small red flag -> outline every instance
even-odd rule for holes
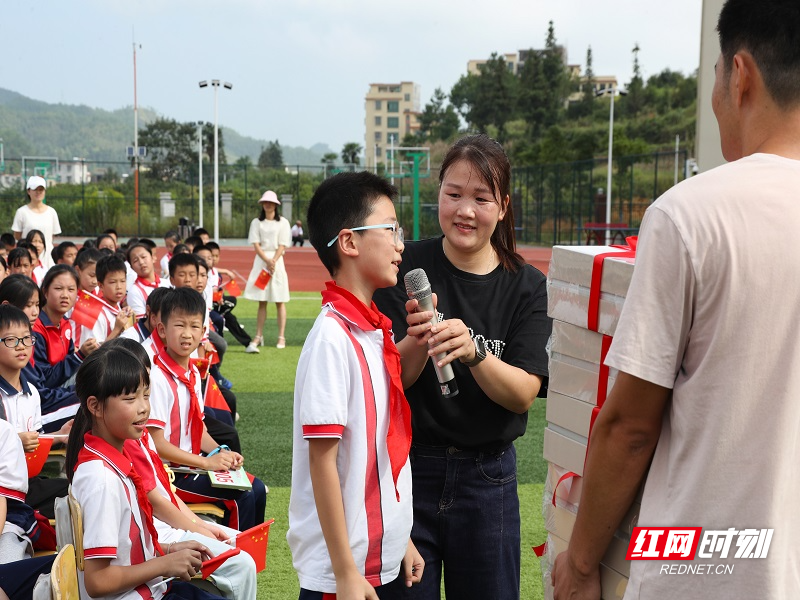
[[[223,302],[223,293],[222,289],[217,289],[213,291],[212,300],[214,303],[218,303],[218,304]]]
[[[268,284],[271,278],[271,274],[267,269],[262,269],[253,285],[259,289],[264,290]]]
[[[274,518],[270,520],[245,531],[236,536],[236,546],[251,555],[256,565],[256,572],[262,572],[266,567],[266,558],[268,546],[269,530],[270,526],[274,523]]]
[[[226,294],[232,297],[239,297],[242,292],[238,284],[235,279],[232,279],[224,285],[224,290]]]
[[[202,563],[201,567],[202,579],[206,579],[220,566],[229,558],[239,554],[241,550],[238,548],[232,548]]]
[[[224,398],[214,378],[209,376],[206,386],[204,401],[204,406],[225,411],[230,412],[230,408]]]
[[[37,476],[41,471],[48,457],[49,452],[53,443],[53,438],[39,438],[39,443],[37,447],[34,451],[25,453],[29,479],[30,478]]]
[[[209,358],[195,358],[191,359],[192,364],[198,369],[201,379],[206,379],[209,374],[209,370],[211,365]]]
[[[77,324],[91,329],[95,324],[103,308],[107,304],[99,298],[87,291],[80,291],[72,314],[72,319]]]

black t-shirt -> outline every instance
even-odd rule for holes
[[[487,351],[505,362],[544,379],[541,395],[545,388],[548,371],[547,342],[551,332],[551,321],[547,314],[546,278],[540,271],[527,264],[514,273],[499,266],[488,275],[476,275],[459,270],[446,258],[440,238],[406,243],[397,286],[376,291],[374,300],[380,310],[392,320],[395,338],[398,342],[407,335],[404,275],[413,269],[423,268],[438,299],[437,309],[440,320],[459,318],[465,323],[473,337],[483,336]],[[448,399],[441,396],[433,364],[429,359],[419,378],[405,393],[411,407],[414,441],[421,444],[483,450],[499,449],[525,433],[528,413],[520,415],[506,409],[489,399],[475,381],[469,369],[456,360],[452,364],[459,391],[458,395]]]

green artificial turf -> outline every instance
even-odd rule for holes
[[[286,538],[291,473],[293,386],[297,361],[305,338],[319,311],[321,296],[317,293],[294,293],[287,306],[286,349],[276,349],[277,331],[274,304],[268,306],[268,319],[264,330],[265,344],[258,354],[245,354],[243,348],[227,333],[229,345],[222,369],[225,376],[235,383],[233,390],[237,394],[240,420],[237,424],[248,470],[262,479],[269,487],[266,516],[276,520],[270,532],[267,568],[258,578],[258,599],[287,600],[298,597],[299,589]],[[530,548],[543,542],[546,536],[542,515],[542,495],[547,466],[542,457],[542,439],[545,422],[545,401],[539,398],[530,412],[528,430],[525,436],[517,441],[519,490],[522,521],[522,599],[539,599],[543,597],[540,565]],[[234,312],[249,334],[254,335],[257,303],[241,299]]]

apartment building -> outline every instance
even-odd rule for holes
[[[396,147],[407,134],[416,132],[419,128],[418,116],[420,112],[420,89],[418,84],[406,81],[398,83],[372,83],[365,98],[365,141],[364,150],[366,168],[374,168],[377,164],[386,162],[387,150],[393,143]]]

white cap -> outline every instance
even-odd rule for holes
[[[27,182],[27,189],[30,190],[37,189],[38,187],[42,187],[47,188],[45,179],[39,176],[35,175],[29,178]]]
[[[279,201],[275,192],[271,190],[267,190],[262,196],[259,200],[258,203],[269,202],[274,203],[281,206],[281,202]]]

